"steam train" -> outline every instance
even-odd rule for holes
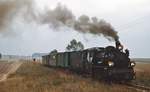
[[[81,74],[85,74],[89,75],[93,78],[103,79],[116,80],[122,80],[129,81],[134,79],[135,78],[135,74],[134,70],[135,62],[131,62],[129,56],[129,51],[127,50],[123,51],[123,49],[122,45],[118,42],[116,42],[116,47],[112,46],[102,47],[97,47],[86,49],[81,51],[63,52],[49,54],[42,57],[42,64],[49,66],[65,68],[79,73]]]

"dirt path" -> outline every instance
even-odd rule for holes
[[[17,61],[15,62],[4,62],[0,63],[0,81],[3,81],[7,79],[8,75],[13,73],[19,68],[22,63]]]

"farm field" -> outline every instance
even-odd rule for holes
[[[27,62],[29,63],[23,63],[15,73],[9,75],[7,80],[0,82],[0,92],[140,92],[133,89],[128,88],[125,86],[116,84],[112,84],[110,85],[103,82],[98,81],[90,79],[91,78],[84,78],[80,76],[63,70],[51,68],[46,67],[40,64],[35,63],[31,62]]]
[[[123,85],[115,84],[111,84],[111,85],[95,80],[90,79],[92,78],[85,78],[81,76],[74,74],[70,72],[59,69],[50,68],[34,62],[23,62],[22,64],[17,62],[1,62],[0,65],[0,69],[1,81],[2,79],[4,80],[0,82],[0,92],[141,92],[134,89],[129,88]],[[136,74],[137,75],[136,82],[140,83],[147,86],[150,86],[150,69],[149,71],[150,64],[148,63],[137,63],[135,68]],[[7,75],[7,79],[3,77],[1,77],[5,75]],[[13,70],[10,74],[8,73]],[[18,69],[15,67],[19,67]],[[21,65],[20,67],[18,66]]]
[[[150,63],[150,58],[131,58],[132,61],[136,61],[138,63]]]
[[[7,77],[8,75],[16,71],[17,69],[21,64],[20,62],[12,62],[0,61],[0,81],[4,81]]]
[[[136,63],[135,72],[136,70],[136,78],[137,76],[136,81],[137,82],[146,86],[149,86],[150,88],[150,63],[145,63],[140,62]]]

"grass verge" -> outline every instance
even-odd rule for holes
[[[135,90],[131,89],[127,89],[127,87],[121,85],[117,85],[115,84],[109,85],[104,83],[98,82],[88,78],[84,78],[75,74],[72,74],[68,72],[65,72],[59,69],[57,69],[45,67],[39,64],[29,62],[27,63],[23,63],[19,69],[13,74],[10,75],[6,81],[2,82],[0,82],[0,92],[136,92]]]

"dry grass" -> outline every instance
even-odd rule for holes
[[[137,75],[136,81],[148,86],[150,86],[150,63],[137,63],[135,68],[136,72],[136,77]]]
[[[16,73],[10,75],[6,81],[2,82],[0,82],[0,92],[137,92],[134,90],[128,89],[124,86],[114,84],[110,85],[103,83],[98,82],[96,81],[92,81],[92,79],[80,77],[80,76],[73,74],[68,73],[70,72],[65,72],[59,69],[54,69],[42,66],[42,65],[28,62],[21,65],[21,66],[16,72]]]

